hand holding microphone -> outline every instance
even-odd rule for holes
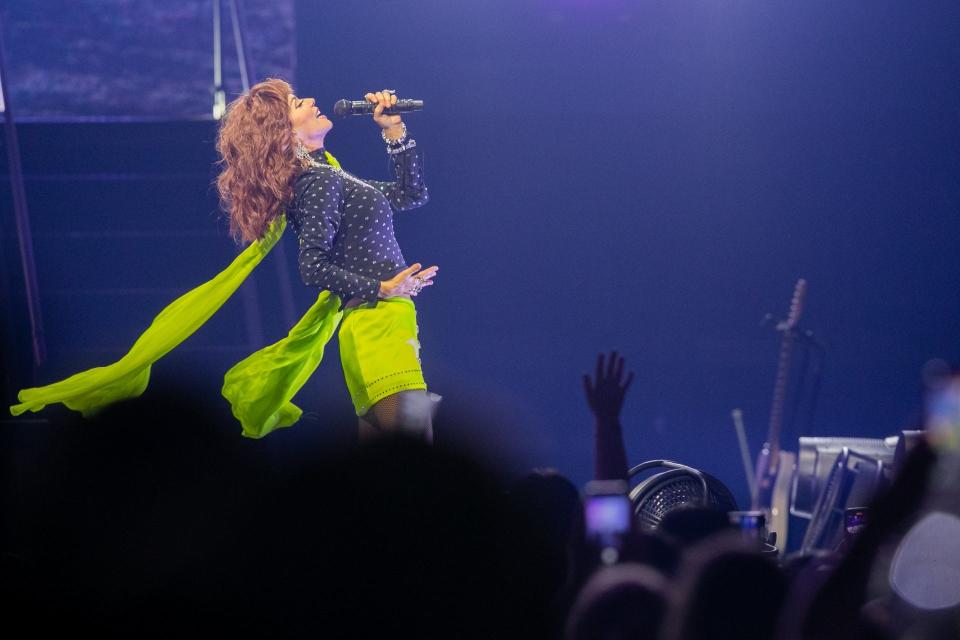
[[[384,141],[390,144],[405,139],[406,129],[399,114],[423,109],[423,100],[399,99],[395,96],[395,90],[385,89],[375,93],[366,93],[364,101],[353,101],[342,99],[336,102],[333,109],[335,115],[342,117],[350,115],[361,115],[372,114],[375,122],[381,127]]]
[[[369,100],[369,96],[376,98],[376,93],[369,93],[366,100],[352,100],[342,99],[336,102],[333,108],[333,113],[339,117],[365,115],[373,113],[378,105],[378,100]],[[390,104],[385,104],[385,112],[391,115],[423,110],[424,106],[424,100],[390,98]],[[394,94],[393,90],[384,90],[378,93]]]
[[[364,97],[368,103],[375,105],[373,113],[373,120],[384,130],[384,134],[387,139],[398,139],[402,137],[403,131],[401,117],[399,114],[385,114],[384,110],[391,107],[397,103],[397,97],[393,90],[384,90],[373,93],[367,93]]]

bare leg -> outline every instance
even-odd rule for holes
[[[361,442],[368,441],[382,435],[401,433],[422,439],[428,443],[432,443],[433,439],[432,419],[440,397],[424,390],[406,390],[386,397],[375,403],[366,414],[359,418],[359,437]]]

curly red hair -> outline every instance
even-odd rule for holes
[[[262,237],[271,223],[282,214],[284,209],[293,198],[293,183],[305,167],[296,154],[296,140],[289,117],[289,95],[294,92],[285,80],[271,78],[252,87],[247,95],[240,96],[230,103],[220,125],[216,148],[221,157],[220,164],[224,167],[216,181],[221,207],[229,218],[231,235],[240,242],[251,242]]]

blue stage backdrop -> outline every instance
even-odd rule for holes
[[[797,277],[810,282],[803,322],[826,348],[819,404],[809,428],[816,435],[884,436],[917,423],[922,365],[934,355],[960,361],[960,116],[960,3],[847,0],[843,2],[548,0],[295,2],[247,2],[250,29],[278,28],[260,37],[254,61],[258,76],[287,75],[295,52],[297,91],[329,111],[334,101],[384,87],[426,102],[426,110],[404,118],[424,151],[431,202],[423,209],[397,214],[396,229],[407,260],[440,265],[437,281],[418,298],[423,362],[430,387],[445,397],[439,438],[472,441],[515,468],[554,465],[580,484],[591,475],[592,427],[579,378],[601,350],[620,349],[637,375],[622,414],[631,463],[666,456],[719,475],[744,502],[747,494],[729,411],[742,407],[754,453],[765,435],[778,347],[776,332],[760,326],[766,312],[783,318]],[[64,132],[27,128],[22,135],[49,342],[61,352],[38,375],[40,383],[118,357],[165,302],[217,272],[234,255],[210,187],[215,132],[212,123],[188,123],[175,131],[136,124],[71,129],[69,147]],[[68,113],[207,113],[209,94],[209,3],[7,3],[13,26],[50,22],[53,37],[13,33],[9,48],[17,99],[37,113],[55,114],[103,89],[102,104],[85,102]],[[262,336],[250,336],[243,296],[233,300],[189,342],[154,368],[155,384],[183,381],[188,372],[202,375],[195,385],[228,415],[217,391],[225,368],[289,328],[277,276],[292,284],[297,312],[317,294],[297,282],[294,238],[287,237],[287,275],[276,252],[252,279],[259,290]],[[318,372],[297,399],[312,419],[254,444],[275,451],[308,451],[335,417],[352,418],[333,345]],[[384,179],[388,165],[377,130],[368,119],[337,120],[327,145],[356,175]],[[99,24],[118,38],[113,55],[100,54]],[[61,87],[61,73],[86,69],[92,79]]]
[[[754,453],[764,437],[779,342],[759,323],[766,312],[783,318],[797,277],[810,281],[803,323],[824,343],[827,353],[813,434],[883,436],[916,423],[922,364],[932,356],[960,359],[960,219],[960,6],[955,2],[693,2],[622,0],[501,0],[478,2],[356,0],[342,3],[298,2],[298,91],[325,105],[383,87],[426,101],[426,111],[405,118],[424,151],[432,199],[426,208],[397,216],[398,235],[408,260],[440,265],[437,283],[419,298],[424,363],[429,382],[455,407],[476,418],[470,427],[476,440],[586,480],[591,465],[591,424],[579,381],[600,349],[619,348],[637,374],[622,416],[632,463],[665,456],[713,471],[747,499],[729,410],[742,406]],[[370,122],[338,121],[328,144],[359,175],[383,176],[385,160]]]
[[[8,58],[11,97],[18,119],[53,120],[106,117],[135,117],[182,118],[211,117],[213,98],[213,3],[209,0],[12,0],[3,3],[2,17]],[[255,73],[269,75],[290,75],[294,66],[293,0],[238,0],[245,10],[249,52],[255,61]],[[242,90],[227,2],[223,2],[223,81],[228,94],[237,94]]]

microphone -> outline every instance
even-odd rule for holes
[[[350,115],[365,115],[372,114],[377,106],[377,104],[365,101],[353,101],[342,99],[335,103],[333,111],[336,116],[342,117]],[[402,99],[398,99],[397,103],[388,108],[384,109],[383,113],[387,115],[391,115],[422,110],[424,105],[423,100]]]

